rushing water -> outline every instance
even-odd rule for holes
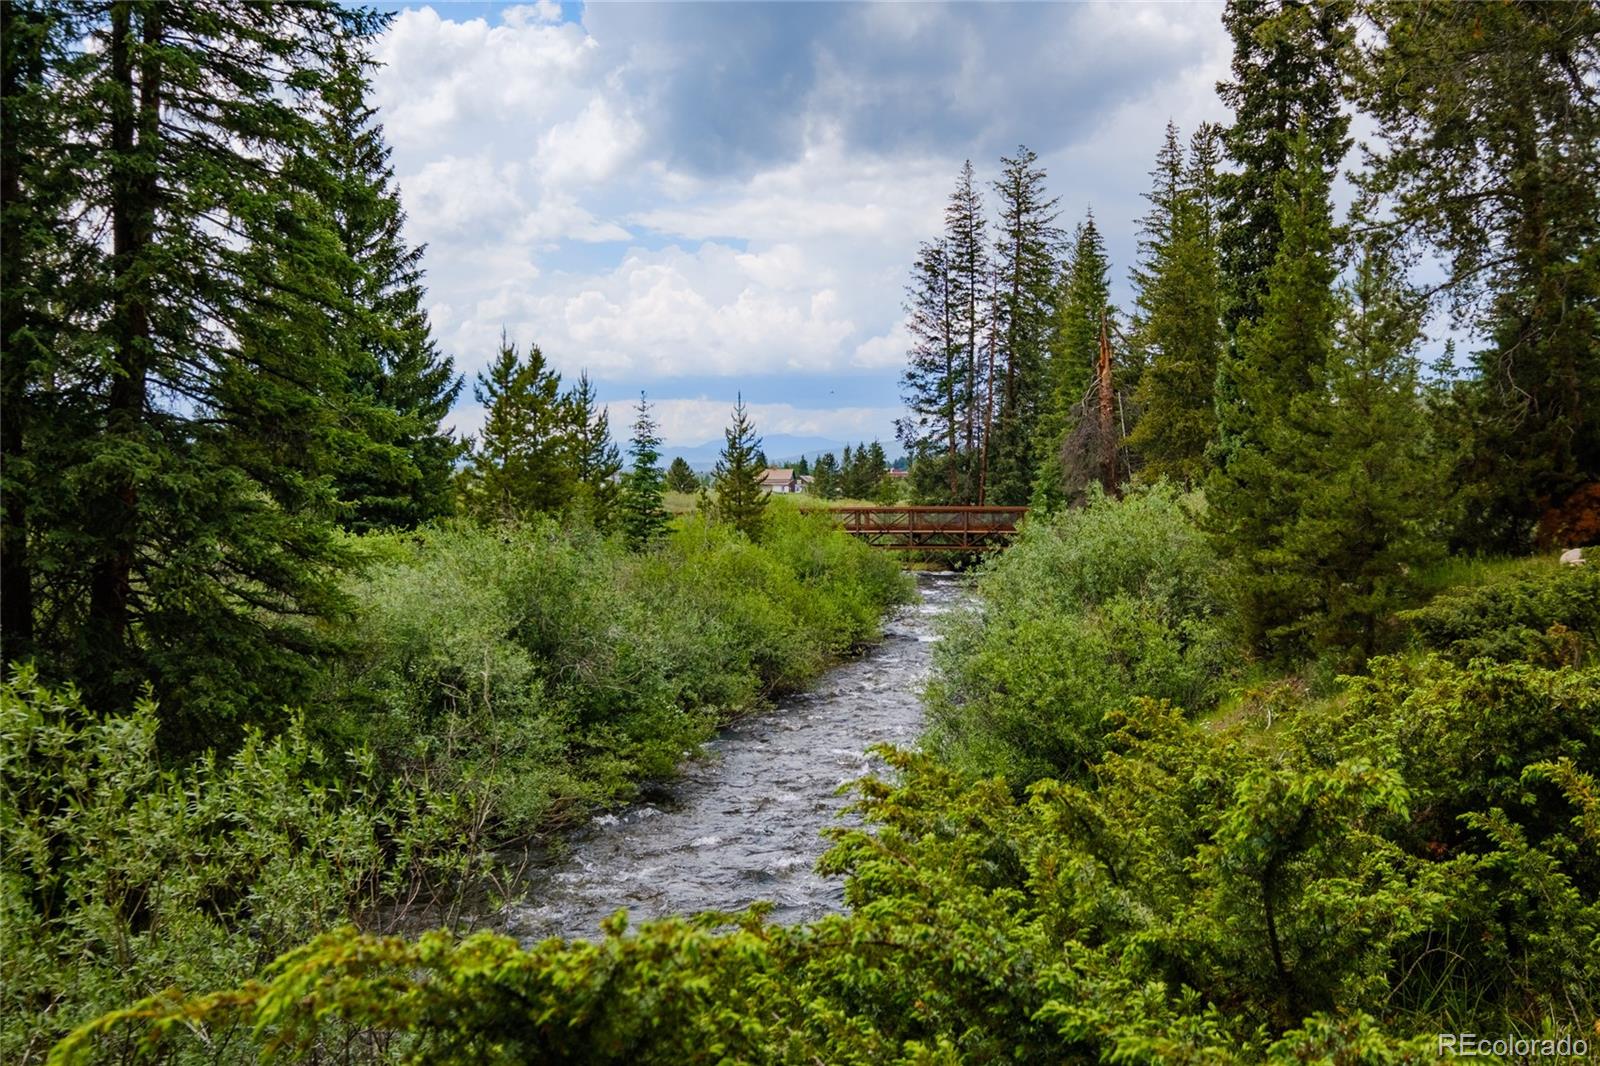
[[[774,902],[773,920],[797,923],[843,907],[843,881],[818,875],[813,867],[826,846],[820,830],[838,822],[838,811],[849,800],[835,792],[874,767],[865,749],[880,742],[911,745],[923,726],[919,695],[929,664],[934,618],[966,594],[960,579],[951,575],[918,575],[920,601],[898,611],[885,625],[885,638],[862,656],[830,671],[807,693],[784,700],[769,712],[740,721],[705,746],[704,758],[692,762],[659,794],[617,815],[602,816],[572,836],[566,858],[529,876],[525,898],[507,908],[506,931],[531,942],[548,936],[595,937],[601,919],[625,906],[633,920],[704,910],[738,910],[760,899]]]

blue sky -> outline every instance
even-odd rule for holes
[[[377,49],[374,94],[391,146],[412,240],[427,244],[429,301],[436,337],[470,379],[490,359],[502,327],[523,344],[535,340],[565,377],[586,369],[617,414],[644,388],[656,405],[669,448],[718,437],[736,393],[742,392],[763,432],[840,439],[891,438],[904,348],[902,289],[918,243],[936,234],[958,167],[969,157],[985,182],[1020,142],[1039,153],[1068,229],[1092,206],[1114,261],[1115,298],[1122,302],[1150,163],[1169,117],[1185,128],[1226,115],[1213,90],[1230,54],[1216,4],[433,4],[402,5]],[[482,419],[468,388],[452,422],[471,433]]]

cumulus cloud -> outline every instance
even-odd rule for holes
[[[788,427],[813,421],[837,426],[819,433],[861,435],[838,417],[794,403],[810,380],[874,399],[854,410],[881,432],[907,343],[900,306],[917,243],[936,234],[957,169],[967,157],[990,179],[1001,155],[1026,142],[1041,155],[1069,227],[1092,202],[1123,277],[1148,168],[1168,116],[1186,126],[1222,114],[1211,85],[1226,72],[1228,46],[1216,5],[852,5],[596,4],[569,21],[552,0],[502,9],[497,19],[455,19],[449,6],[403,10],[378,46],[374,93],[390,141],[413,240],[426,244],[431,315],[442,345],[469,374],[489,361],[502,326],[523,342],[534,341],[567,374],[586,368],[612,396],[646,386],[666,396],[673,380],[725,378]],[[671,400],[687,441],[716,435],[727,415],[697,400]],[[477,417],[464,407],[457,422],[470,431]]]

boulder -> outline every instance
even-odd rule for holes
[[[1562,553],[1560,557],[1560,562],[1565,565],[1580,566],[1585,564],[1583,549],[1579,548],[1572,548]]]

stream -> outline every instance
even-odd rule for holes
[[[919,600],[896,611],[885,622],[883,640],[861,655],[830,670],[808,692],[783,699],[769,711],[740,720],[703,746],[703,757],[687,763],[678,777],[627,810],[599,817],[570,836],[564,857],[526,875],[524,897],[506,907],[504,931],[529,943],[554,935],[571,938],[599,936],[599,922],[620,908],[628,908],[631,922],[678,913],[742,909],[759,900],[773,901],[772,921],[796,924],[843,908],[843,880],[819,875],[814,866],[827,845],[820,831],[839,822],[838,812],[850,799],[836,790],[881,765],[865,751],[876,743],[912,746],[922,730],[923,716],[919,695],[929,667],[935,617],[967,598],[966,582],[954,574],[917,574]]]

